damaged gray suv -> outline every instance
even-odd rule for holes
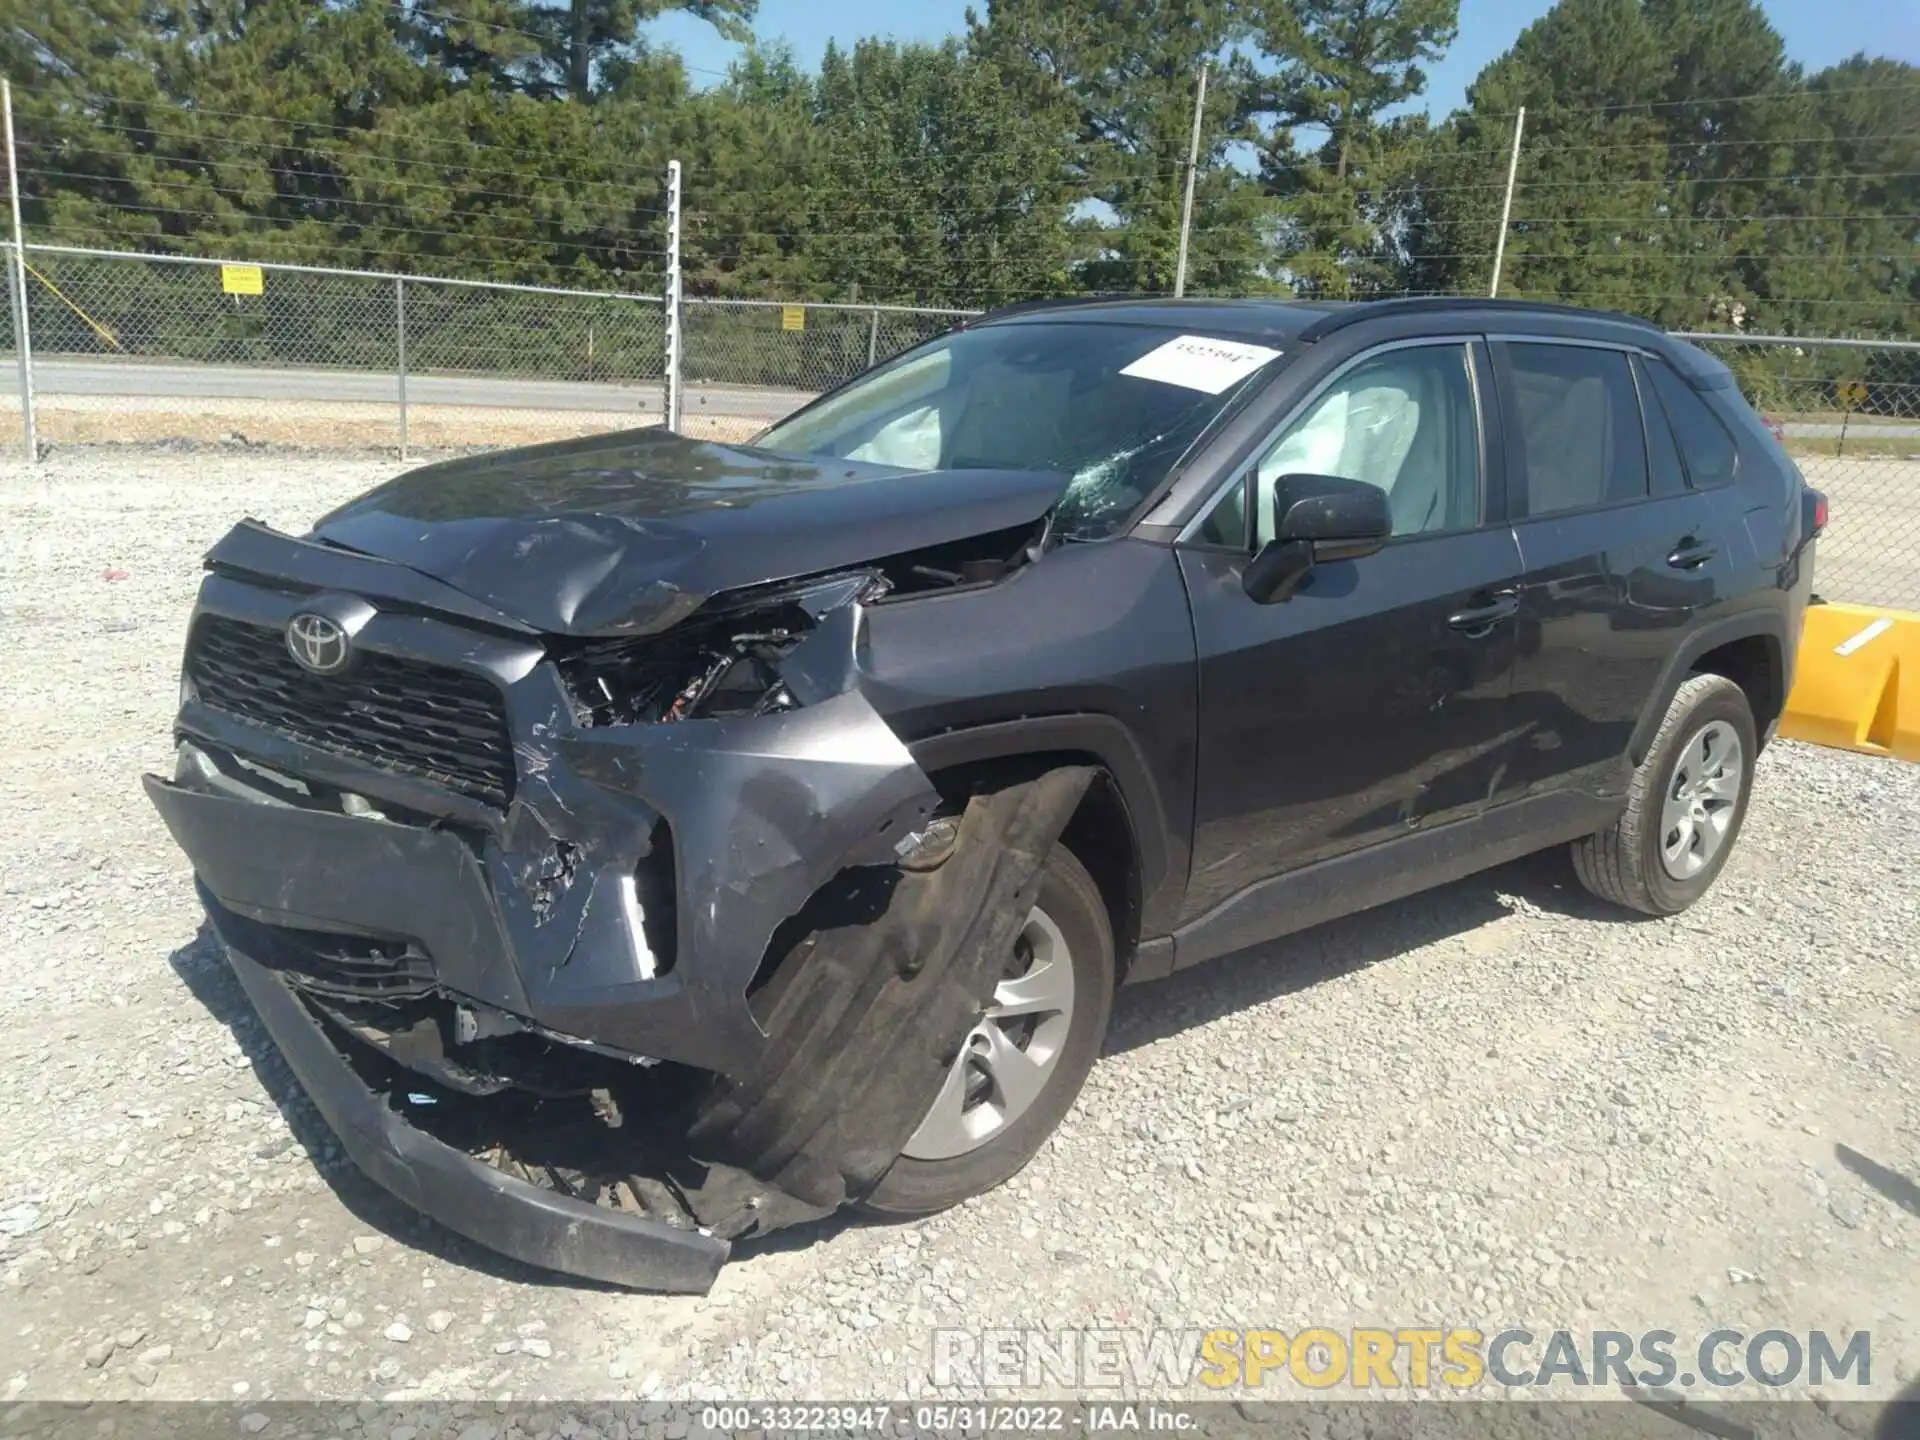
[[[931,1213],[1011,1177],[1067,1113],[1100,1049],[1114,990],[1559,843],[1595,892],[1648,914],[1671,914],[1700,896],[1726,861],[1787,689],[1824,508],[1712,358],[1628,317],[1470,300],[1333,305],[1114,301],[1000,313],[901,355],[737,447],[646,430],[451,461],[408,472],[293,537],[245,521],[212,549],[186,646],[174,776],[146,780],[244,988],[315,1104],[372,1179],[459,1232],[536,1265],[639,1288],[705,1289],[734,1243],[853,1204],[893,1217]]]

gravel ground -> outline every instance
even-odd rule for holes
[[[35,472],[0,466],[0,683],[10,721],[0,960],[0,1382],[6,1398],[900,1397],[926,1393],[936,1327],[1440,1324],[1622,1329],[1871,1330],[1875,1396],[1911,1380],[1920,1354],[1919,1108],[1913,942],[1920,933],[1920,768],[1782,743],[1767,752],[1741,848],[1713,894],[1677,920],[1634,923],[1584,897],[1560,856],[1540,857],[1120,996],[1108,1051],[1058,1138],[1005,1190],[913,1227],[836,1222],[781,1237],[730,1265],[709,1298],[629,1296],[540,1277],[425,1224],[358,1177],[290,1082],[200,925],[186,867],[137,789],[141,770],[167,767],[178,654],[202,550],[242,514],[292,528],[385,475],[391,463],[253,454],[66,451]]]

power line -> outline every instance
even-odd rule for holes
[[[216,195],[244,200],[247,192],[235,187],[219,185],[205,179],[176,181],[154,178],[135,179],[23,166],[18,170],[21,175],[61,177],[102,183],[199,192],[207,189]],[[352,210],[374,209],[410,214],[415,212],[406,202],[369,200],[348,196],[290,195],[275,191],[262,198],[265,203],[296,206],[333,207]],[[637,236],[639,232],[608,228],[586,220],[579,228],[599,233]],[[400,233],[452,233],[426,230],[410,231],[382,220],[370,222]],[[79,196],[98,204],[117,206],[120,202],[89,196]],[[449,193],[457,195],[496,194],[501,192],[463,192],[447,187]],[[474,218],[497,217],[497,212],[489,210],[477,213]],[[237,207],[241,213],[259,215],[259,210]],[[58,193],[72,195],[75,191],[63,190]]]
[[[1695,188],[1742,184],[1783,184],[1806,181],[1848,181],[1920,178],[1920,170],[1858,172],[1836,171],[1689,178],[1664,175],[1647,179],[1617,178],[1571,181],[1537,181],[1516,183],[1516,191],[1603,189],[1620,190],[1643,186],[1656,186],[1664,188]],[[1423,196],[1505,191],[1504,181],[1480,184],[1439,187],[1413,186],[1415,192]],[[1397,192],[1389,189],[1355,191],[1356,195],[1390,198]]]
[[[273,250],[339,260],[342,246],[306,244],[287,238],[297,232],[282,230],[265,233],[227,234],[219,233],[189,237],[210,244],[238,239],[267,241]],[[522,276],[529,269],[525,262],[462,255],[458,256],[424,255],[414,252],[353,245],[352,254],[413,263],[428,259],[456,259],[463,265],[483,267]],[[103,233],[103,227],[44,223],[31,227],[32,234],[47,232],[87,237],[97,243]],[[218,257],[193,257],[159,251],[142,252],[141,259],[159,264],[171,263],[200,269],[192,260]],[[462,277],[439,275],[419,275],[396,270],[403,278],[423,284]],[[250,254],[233,258],[236,263],[251,261],[272,264],[275,257]],[[130,238],[147,240],[180,238],[140,232]],[[112,263],[105,257],[81,255],[68,258]],[[608,292],[608,299],[623,299],[617,292]]]
[[[254,166],[265,173],[301,180],[372,184],[384,187],[403,187],[466,197],[483,196],[524,202],[528,198],[525,192],[496,190],[450,184],[443,181],[412,180],[390,177],[369,177],[270,165]],[[70,149],[114,159],[128,158],[219,170],[234,162],[210,161],[197,157],[170,155],[151,151],[135,152],[130,156],[100,147],[75,144]],[[92,172],[69,172],[42,170],[43,174],[61,174],[102,183],[133,184],[153,184],[166,183],[152,178]],[[632,214],[665,215],[665,210],[655,207],[632,207]],[[615,182],[591,181],[581,183],[612,186]],[[373,201],[348,201],[343,198],[341,203],[378,204]]]
[[[94,121],[91,128],[141,135],[160,135],[212,144],[224,144],[256,149],[304,149],[323,156],[378,160],[389,164],[431,166],[439,170],[468,168],[461,163],[385,154],[370,148],[329,148],[324,142],[312,141],[280,147],[266,140],[145,126],[136,126]],[[550,175],[514,170],[503,171],[507,177],[563,185],[611,186],[622,182]],[[654,168],[597,159],[593,163],[599,167],[645,174],[659,181],[659,174]],[[473,152],[487,152],[498,148],[504,153],[520,153],[504,147],[495,147],[482,142],[468,142],[469,161]],[[349,132],[370,138],[379,132],[369,130]],[[208,160],[198,163],[217,164],[223,162]],[[62,137],[58,144],[73,143]],[[552,158],[551,152],[544,152],[543,158]]]
[[[255,121],[282,126],[292,130],[315,130],[331,132],[337,135],[372,136],[384,133],[373,123],[355,126],[272,113],[216,109],[158,97],[126,97],[107,92],[81,92],[73,97],[76,101],[99,103],[133,109],[160,108],[191,116]],[[518,147],[463,138],[425,136],[412,138],[418,143],[467,151],[476,148],[493,149],[523,157],[547,159],[552,157],[552,149],[543,147]],[[87,115],[83,123],[104,128],[133,130],[137,133],[148,128],[116,125]],[[201,132],[155,130],[154,132],[192,136]],[[400,112],[410,115],[422,107]]]
[[[1521,148],[1523,162],[1556,155],[1636,152],[1658,152],[1662,154],[1685,152],[1843,144],[1852,145],[1891,140],[1920,140],[1920,131],[1856,134],[1829,134],[1731,140],[1694,141],[1664,137],[1640,141],[1611,141],[1575,144],[1527,143]],[[1509,139],[1495,145],[1466,147],[1442,152],[1447,158],[1468,159],[1480,156],[1506,156],[1511,148]]]
[[[301,217],[289,224],[275,217],[242,211],[227,212],[176,207],[161,207],[127,203],[95,202],[112,214],[131,212],[167,217],[195,217],[214,220],[262,223],[271,227],[267,234],[307,226],[323,230],[370,230],[380,235],[416,235],[453,239],[486,245],[534,246],[552,250],[578,250],[613,255],[664,255],[662,250],[642,250],[630,247],[598,245],[565,238],[529,238],[387,225],[382,223],[364,224],[345,219],[329,223],[313,217]]]
[[[1630,228],[1647,225],[1762,225],[1804,223],[1830,223],[1876,221],[1920,221],[1920,214],[1866,213],[1850,214],[1727,215],[1723,216],[1657,215],[1568,216],[1564,217],[1514,217],[1512,223],[1517,225],[1616,225]]]
[[[1695,305],[1704,300],[1728,299],[1749,305],[1842,307],[1878,310],[1897,306],[1897,299],[1864,300],[1732,295],[1704,297],[1693,291],[1630,292],[1605,289],[1540,289],[1526,292],[1515,290],[1517,297],[1549,300],[1582,297],[1688,302]]]
[[[1855,86],[1804,87],[1751,92],[1728,96],[1691,97],[1667,101],[1635,101],[1596,106],[1554,107],[1555,114],[1596,114],[1755,102],[1796,100],[1813,101],[1834,96],[1897,91],[1910,91],[1920,96],[1920,79],[1874,83]],[[1512,118],[1515,112],[1467,111],[1476,118]]]

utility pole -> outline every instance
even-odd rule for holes
[[[13,313],[25,453],[29,465],[38,461],[28,302],[10,81],[0,78],[0,110],[4,110],[4,136],[7,154],[13,261],[9,278],[9,295]]]
[[[1517,111],[1499,233],[1496,244],[1489,298],[1497,298],[1501,280],[1505,246],[1510,219],[1525,118],[1525,107],[1520,107]]]
[[[683,352],[681,266],[681,166],[679,160],[669,160],[667,167],[667,276],[665,300],[666,318],[665,415],[664,422],[667,430],[679,432],[682,416],[682,376]]]
[[[1203,60],[1199,73],[1190,138],[1189,154],[1181,216],[1176,272],[1173,295],[1177,299],[1184,295],[1191,221],[1201,130],[1210,63]]]

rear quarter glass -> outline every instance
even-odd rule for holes
[[[1662,361],[1654,360],[1648,364],[1654,387],[1695,489],[1715,489],[1732,483],[1740,467],[1740,444],[1725,414],[1734,407],[1751,411],[1737,391],[1720,387],[1703,392]]]
[[[1739,443],[1741,454],[1736,483],[1756,501],[1796,511],[1799,492],[1807,485],[1799,466],[1783,444],[1784,430],[1758,413],[1736,387],[1708,392],[1700,398],[1731,428]]]

